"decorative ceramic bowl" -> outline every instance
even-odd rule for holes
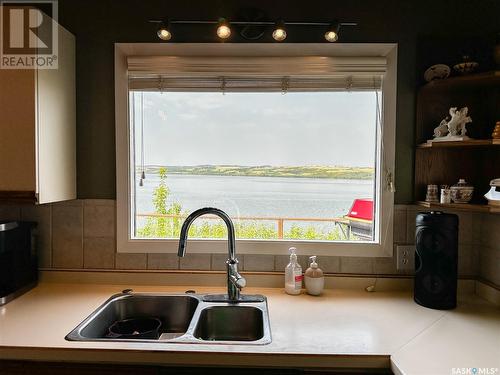
[[[428,82],[439,79],[445,79],[449,77],[450,73],[450,68],[446,65],[442,64],[438,64],[430,67],[425,71],[424,75],[424,79]]]
[[[472,198],[474,190],[473,186],[467,184],[467,183],[464,179],[460,179],[458,183],[450,187],[451,193],[451,198],[454,203],[469,203]]]
[[[479,64],[476,62],[471,61],[469,62],[464,62],[454,65],[453,68],[454,70],[463,75],[472,73],[478,68]]]

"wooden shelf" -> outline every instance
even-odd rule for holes
[[[433,203],[422,201],[417,201],[416,204],[420,206],[432,209],[447,210],[445,209],[451,210],[486,213],[493,213],[500,214],[500,207],[495,207],[490,205],[482,204],[474,204],[468,203],[464,204],[456,203],[445,204],[437,203]]]
[[[414,193],[414,200],[422,207],[433,210],[451,210],[500,214],[500,207],[488,205],[482,196],[486,191],[492,179],[500,177],[500,139],[490,139],[495,124],[500,118],[500,70],[455,76],[442,80],[433,81],[421,86],[417,99],[415,135],[416,139]],[[451,107],[461,108],[467,106],[473,122],[468,128],[468,135],[473,138],[467,141],[437,142],[426,143],[431,138],[435,128],[446,115]],[[460,180],[464,179],[475,188],[471,204],[453,204],[443,205],[418,201],[424,198],[428,184],[451,185]]]
[[[478,139],[473,139],[466,141],[459,141],[439,142],[435,142],[429,143],[427,142],[417,145],[417,148],[466,148],[473,147],[496,146],[500,146],[500,139],[484,139],[486,140]]]
[[[444,79],[431,81],[421,87],[422,90],[425,90],[437,88],[446,88],[460,86],[467,86],[471,87],[478,86],[485,86],[490,85],[494,86],[500,84],[500,71],[496,70],[497,71],[492,71],[480,73],[476,73],[465,75],[455,76]]]

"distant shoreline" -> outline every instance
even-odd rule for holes
[[[368,180],[374,178],[374,169],[366,167],[318,166],[288,166],[284,167],[266,166],[249,166],[227,165],[198,165],[194,166],[146,166],[145,168],[147,173],[158,174],[160,168],[167,168],[167,174],[188,175],[232,176],[267,177],[315,178],[342,179],[349,179]]]

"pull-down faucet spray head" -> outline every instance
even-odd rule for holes
[[[228,300],[235,302],[240,298],[239,294],[240,290],[246,285],[246,281],[239,273],[237,268],[238,262],[235,253],[235,232],[233,223],[229,216],[223,211],[216,208],[207,207],[196,210],[187,217],[182,226],[180,236],[178,250],[178,257],[185,257],[187,240],[189,229],[193,221],[199,217],[206,214],[213,214],[220,217],[225,223],[227,227],[228,237],[228,260],[226,261],[227,271]]]

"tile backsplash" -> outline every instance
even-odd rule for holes
[[[480,238],[481,242],[481,249],[478,255],[479,262],[478,273],[479,278],[485,280],[498,286],[500,286],[500,215],[488,215],[487,219],[483,219],[481,229],[481,234]]]
[[[224,270],[225,254],[192,254],[180,260],[176,254],[116,253],[116,202],[112,200],[80,200],[37,206],[0,206],[0,220],[33,220],[39,223],[38,245],[40,257],[40,268],[65,269],[165,270],[170,269],[195,270]],[[478,276],[500,286],[500,230],[500,216],[457,212],[460,220],[459,245],[459,274],[463,276]],[[383,258],[320,256],[319,262],[324,271],[329,273],[395,275],[403,272],[396,270],[396,258]],[[415,215],[423,209],[412,205],[395,205],[394,244],[414,244],[415,222]],[[288,255],[245,255],[239,255],[241,269],[247,271],[283,271],[288,261]],[[302,267],[307,268],[308,261],[307,256],[298,256]]]

